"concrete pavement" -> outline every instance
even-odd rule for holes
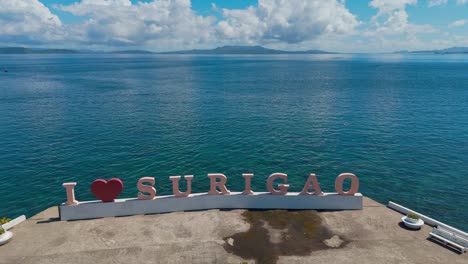
[[[297,211],[274,213],[267,211],[250,214],[243,210],[234,210],[228,211],[216,210],[121,217],[74,221],[58,221],[58,212],[57,207],[50,208],[32,217],[11,230],[14,234],[13,240],[0,248],[0,263],[42,264],[111,263],[238,263],[246,262],[281,263],[373,263],[468,263],[468,254],[461,255],[427,239],[431,228],[427,226],[418,231],[408,230],[401,226],[400,219],[402,215],[366,197],[363,210],[318,212],[312,211]],[[257,239],[266,245],[264,250],[245,247],[249,242]],[[270,219],[277,214],[279,219]],[[261,254],[268,254],[274,257],[266,257]]]

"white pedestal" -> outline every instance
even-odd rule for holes
[[[13,235],[13,233],[9,231],[7,231],[1,235],[0,236],[0,245],[6,244],[8,242],[12,239]]]
[[[333,193],[326,193],[320,196],[310,195],[299,195],[299,193],[288,193],[285,195],[272,195],[269,193],[255,193],[252,195],[243,195],[239,192],[228,195],[209,195],[205,193],[192,194],[188,197],[158,196],[152,200],[138,200],[137,198],[123,199],[118,199],[114,202],[105,203],[98,201],[81,202],[77,205],[69,205],[63,204],[59,206],[59,211],[61,220],[72,220],[134,215],[164,213],[171,212],[216,209],[302,209],[325,210],[357,210],[362,209],[363,198],[362,194],[358,193],[350,196]]]
[[[401,219],[405,226],[412,229],[419,229],[424,225],[424,221],[420,219],[419,219],[414,223],[410,221],[406,220],[409,218],[407,216],[403,216],[402,219]]]

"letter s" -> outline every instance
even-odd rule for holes
[[[156,189],[153,187],[155,183],[155,178],[153,177],[144,177],[140,179],[139,180],[137,184],[137,188],[140,192],[138,194],[138,199],[143,200],[149,200],[154,199],[154,198],[156,195]],[[146,185],[142,183],[148,183],[151,185]],[[146,195],[142,193],[149,193],[149,195]]]

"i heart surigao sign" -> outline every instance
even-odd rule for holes
[[[118,178],[113,178],[107,181],[103,179],[98,179],[92,182],[91,187],[91,193],[97,198],[103,202],[113,202],[120,194],[123,190],[124,186],[122,181]],[[359,180],[356,175],[349,173],[342,173],[335,179],[335,191],[341,195],[353,195],[358,192],[359,186]],[[268,177],[266,184],[269,193],[273,195],[285,195],[289,189],[288,178],[287,174],[281,173],[274,173]],[[138,199],[145,200],[156,198],[155,177],[143,177],[137,181],[137,188],[140,192],[138,194]],[[210,189],[208,192],[209,195],[229,195],[230,191],[226,187],[227,177],[223,174],[208,174],[210,181]],[[320,185],[315,174],[311,173],[299,195],[323,195]],[[179,189],[180,176],[173,176],[169,177],[172,183],[174,197],[186,197],[191,194],[191,190],[193,175],[183,176],[187,182],[187,191],[182,193]],[[75,200],[74,189],[77,183],[65,183],[62,185],[66,188],[67,194],[67,200],[66,204],[71,205],[75,205],[79,203]],[[247,195],[254,194],[251,188],[251,180],[254,174],[243,174],[245,181],[245,188],[242,194]],[[347,191],[343,191],[343,184],[345,179],[351,179],[351,188]],[[278,189],[273,188],[275,179],[281,179],[283,183],[278,184]]]
[[[159,213],[168,212],[213,209],[326,209],[334,210],[362,209],[362,196],[359,192],[359,180],[357,176],[351,173],[342,173],[335,178],[335,193],[324,193],[315,174],[310,174],[303,186],[301,192],[289,192],[288,175],[283,173],[273,173],[267,178],[266,183],[267,192],[253,192],[251,185],[251,181],[255,174],[246,173],[242,174],[244,181],[244,190],[240,192],[232,192],[226,188],[227,178],[224,174],[219,173],[207,174],[210,181],[210,189],[205,193],[192,193],[192,183],[193,175],[186,175],[182,178],[186,181],[186,187],[184,191],[180,191],[179,184],[182,176],[172,176],[168,178],[172,183],[172,195],[157,196],[156,178],[152,177],[144,177],[139,179],[136,184],[138,191],[136,198],[117,199],[124,189],[124,182],[118,178],[106,179],[98,179],[92,182],[90,187],[91,193],[99,200],[82,202],[76,200],[74,190],[77,182],[63,183],[67,196],[67,201],[59,206],[61,219],[67,220],[97,218],[101,217]],[[344,182],[348,178],[350,182],[349,190],[344,190]]]

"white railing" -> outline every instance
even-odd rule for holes
[[[14,219],[0,226],[5,230],[8,230],[22,222],[26,220],[26,219],[25,215],[21,215],[21,216]]]
[[[457,234],[466,238],[468,238],[468,233],[443,223],[424,215],[395,203],[390,201],[388,204],[388,207],[397,211],[404,214],[413,213],[417,215],[427,224],[431,226],[439,226],[449,230]]]

